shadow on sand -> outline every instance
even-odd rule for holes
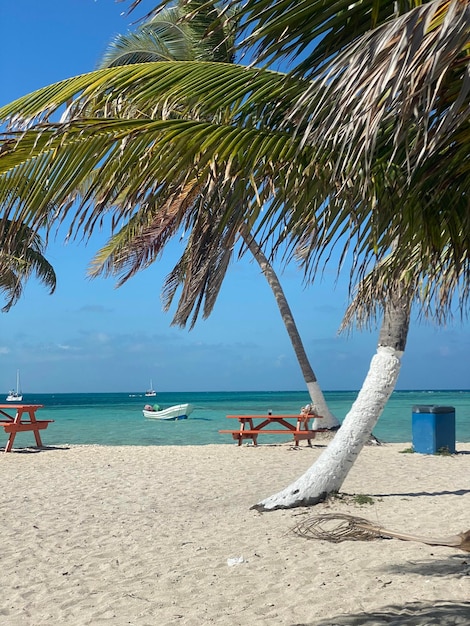
[[[33,454],[50,451],[59,450],[68,450],[71,448],[68,446],[48,446],[36,447],[30,446],[32,447],[18,448],[13,448],[8,454]],[[4,447],[0,448],[0,453],[4,453]]]
[[[297,623],[290,626],[380,626],[384,625],[391,626],[463,626],[469,624],[470,608],[470,603],[446,602],[438,602],[434,604],[422,602],[414,602],[403,606],[392,605],[370,613],[359,613],[352,615],[341,615],[323,620],[309,623]]]
[[[372,492],[368,495],[376,497],[384,498],[389,497],[398,497],[396,496],[405,497],[429,497],[449,495],[457,495],[461,496],[466,495],[470,493],[470,489],[459,489],[457,490],[451,491],[425,492],[408,492],[386,493],[374,493]]]
[[[459,553],[444,559],[434,559],[414,561],[410,561],[400,564],[400,566],[390,566],[386,568],[387,573],[392,574],[401,574],[404,572],[416,575],[424,576],[428,578],[433,577],[441,577],[468,578],[470,581],[470,554]],[[470,624],[470,610],[467,623]]]

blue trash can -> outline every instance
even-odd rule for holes
[[[455,408],[447,406],[427,405],[415,405],[412,409],[412,442],[414,451],[419,453],[430,454],[434,454],[443,451],[451,453],[455,453]]]

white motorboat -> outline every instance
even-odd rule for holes
[[[176,405],[163,409],[156,405],[146,405],[143,410],[143,416],[150,419],[167,420],[178,420],[187,419],[194,409],[193,405],[187,403]]]
[[[23,398],[22,391],[21,393],[20,387],[20,383],[19,370],[17,370],[17,377],[16,390],[10,390],[6,398],[6,401],[17,402],[21,402]]]

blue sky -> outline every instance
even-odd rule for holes
[[[159,391],[264,390],[303,390],[303,380],[273,297],[256,264],[248,259],[232,264],[211,318],[199,321],[192,331],[171,327],[171,313],[163,313],[160,297],[162,283],[180,253],[177,242],[151,267],[117,290],[112,279],[87,280],[86,269],[95,251],[105,242],[105,233],[97,233],[87,246],[77,243],[64,244],[61,232],[45,254],[59,275],[56,293],[50,297],[42,286],[31,280],[20,302],[0,318],[0,394],[15,385],[16,370],[20,369],[23,392],[144,391],[151,378]],[[155,4],[148,0],[131,16],[123,14],[130,3],[117,3],[112,0],[18,0],[0,3],[0,19],[2,23],[0,105],[57,80],[92,70],[110,38],[133,27],[132,22]],[[303,285],[301,272],[291,264],[280,277],[319,382],[324,390],[359,389],[377,343],[377,330],[338,337],[337,332],[347,300],[347,276],[335,282],[335,266],[310,287]],[[468,327],[457,322],[444,329],[413,321],[397,389],[447,389],[470,388],[468,361],[470,346]]]

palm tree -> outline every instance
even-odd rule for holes
[[[146,62],[154,62],[166,60],[183,61],[194,59],[209,60],[230,63],[234,63],[234,42],[232,34],[222,27],[213,29],[209,38],[203,32],[215,17],[219,18],[218,8],[204,6],[200,13],[190,22],[183,20],[188,13],[188,6],[180,2],[177,6],[163,11],[131,33],[117,36],[105,52],[98,67],[102,68]],[[308,358],[290,307],[281,284],[273,267],[245,224],[240,227],[240,236],[260,267],[272,291],[295,353],[312,402],[322,419],[314,419],[313,428],[335,429],[339,427],[339,420],[331,413]],[[115,275],[122,271],[122,267],[131,266],[135,258],[148,258],[148,249],[154,242],[142,236],[142,231],[134,230],[123,246],[124,227],[95,258],[91,275],[96,276],[102,272]],[[178,304],[173,323],[184,327],[188,321],[186,296],[189,292],[185,289]],[[165,307],[168,311],[175,294],[176,286],[171,279]],[[126,281],[141,267],[137,263],[126,275],[120,284]],[[167,242],[161,241],[150,257],[155,258]],[[221,284],[228,266],[228,262],[218,279]],[[178,273],[179,281],[184,279]],[[193,316],[192,325],[197,320]]]
[[[394,252],[379,263],[381,274],[377,268],[360,284],[357,300],[348,312],[346,321],[356,314],[367,318],[374,307],[372,297],[384,307],[384,317],[378,351],[357,401],[343,424],[344,430],[333,442],[330,449],[307,473],[284,490],[258,504],[261,510],[317,501],[334,487],[327,474],[333,469],[336,473],[336,489],[340,488],[362,435],[375,421],[362,420],[350,454],[343,467],[331,463],[332,458],[347,441],[340,436],[354,431],[351,417],[360,419],[363,414],[360,400],[377,374],[384,374],[382,383],[372,385],[371,392],[393,386],[399,371],[399,356],[406,343],[411,295],[421,288],[421,300],[429,312],[433,298],[437,318],[441,320],[448,314],[453,293],[463,284],[460,302],[462,307],[468,296],[469,281],[468,246],[468,200],[469,180],[467,167],[469,139],[468,107],[469,31],[470,15],[468,2],[441,1],[426,3],[380,3],[380,7],[365,3],[347,5],[340,15],[326,15],[327,7],[322,3],[301,2],[289,5],[248,0],[241,10],[246,28],[255,34],[247,37],[251,45],[256,42],[264,56],[273,58],[295,50],[311,49],[310,55],[304,55],[296,70],[300,75],[316,77],[317,81],[293,110],[294,115],[312,120],[304,135],[304,140],[318,145],[320,151],[334,147],[338,155],[330,183],[337,184],[340,171],[351,196],[351,206],[361,206],[356,200],[372,192],[379,199],[378,236],[388,227],[388,245]],[[399,224],[393,218],[394,206],[387,214],[377,182],[375,162],[392,162],[388,172],[398,163],[405,175],[399,178],[401,197],[409,196],[398,216],[399,220],[411,218],[410,222]],[[451,187],[449,211],[445,211],[440,201],[444,186]],[[355,216],[357,223],[364,224],[364,215],[359,211]],[[333,218],[341,223],[348,216],[335,214]],[[322,41],[315,47],[311,43],[318,35]],[[382,354],[384,345],[390,352],[388,359]]]
[[[412,298],[430,298],[431,289],[421,295],[419,276],[433,282],[438,273],[431,261],[435,258],[448,272],[447,294],[455,293],[461,279],[468,285],[468,209],[468,173],[458,156],[464,154],[468,124],[461,116],[458,126],[450,124],[463,107],[459,91],[465,58],[459,36],[454,41],[455,55],[448,55],[449,79],[436,82],[433,113],[441,117],[435,127],[449,119],[449,137],[419,159],[413,149],[421,140],[419,120],[402,135],[385,115],[376,130],[373,161],[347,150],[346,143],[317,143],[310,139],[321,137],[329,87],[310,80],[257,68],[215,63],[156,63],[112,68],[65,81],[26,97],[0,110],[0,119],[19,114],[40,123],[5,145],[0,163],[0,200],[15,208],[7,193],[20,177],[26,178],[28,197],[34,199],[34,214],[39,220],[49,201],[65,206],[65,216],[72,196],[98,167],[100,172],[80,201],[73,226],[88,234],[107,208],[113,210],[113,220],[128,219],[131,227],[142,222],[141,237],[152,231],[155,241],[182,226],[191,231],[190,242],[175,273],[175,283],[191,269],[191,281],[183,284],[195,309],[210,310],[219,286],[216,269],[224,266],[242,224],[277,245],[304,246],[306,271],[314,272],[328,245],[336,239],[354,242],[361,262],[357,268],[359,277],[377,257],[382,263],[395,245],[383,284],[394,296],[385,300],[387,308],[379,344],[361,392],[335,438],[309,472],[284,491],[260,503],[260,508],[269,509],[316,502],[340,487],[392,391],[398,375]],[[386,4],[388,10],[377,15],[372,4],[351,5],[327,22],[317,3],[301,3],[303,10],[317,10],[317,21],[308,22],[309,33],[325,32],[321,45],[311,53],[318,58],[317,73],[327,75],[329,59],[335,60],[360,42],[374,23],[359,19],[363,10],[375,22],[393,17],[392,3]],[[58,125],[47,123],[48,115],[74,96],[73,117]],[[422,30],[424,40],[431,31],[438,48],[443,25],[436,21]],[[349,122],[336,133],[340,140],[349,131]],[[422,18],[419,12],[409,11],[408,22]],[[408,68],[387,77],[398,80]],[[442,185],[446,172],[451,172],[450,184]],[[308,103],[304,114],[296,103]],[[37,172],[47,172],[47,187],[43,179]],[[403,114],[393,102],[392,113]],[[436,136],[434,124],[426,137]],[[426,51],[432,52],[432,44],[426,39]],[[329,30],[344,37],[329,37]]]
[[[469,204],[468,150],[470,131],[468,120],[469,2],[435,1],[415,9],[418,3],[368,3],[350,4],[334,15],[325,3],[297,2],[292,4],[247,0],[237,17],[246,25],[248,45],[258,44],[262,59],[304,51],[295,73],[316,79],[292,109],[290,119],[308,120],[303,131],[304,142],[319,147],[316,156],[338,154],[335,164],[329,168],[331,189],[348,189],[350,204],[326,214],[331,231],[323,239],[327,243],[337,236],[337,224],[353,221],[353,228],[363,228],[362,242],[372,235],[371,252],[383,245],[378,267],[360,285],[358,298],[348,312],[349,319],[356,314],[367,317],[376,308],[371,296],[383,306],[384,318],[377,351],[361,391],[340,432],[326,452],[306,474],[278,494],[263,501],[256,507],[263,510],[316,502],[341,485],[365,440],[364,434],[372,429],[397,379],[402,351],[405,347],[412,297],[417,294],[428,312],[434,303],[437,318],[442,321],[448,314],[452,297],[463,283],[460,299],[462,308],[469,294]],[[375,198],[379,213],[362,201],[364,197]],[[395,201],[387,212],[384,201],[391,195]],[[402,212],[396,211],[397,199],[402,205]],[[349,455],[341,454],[349,446]]]
[[[17,302],[22,295],[24,284],[33,274],[49,289],[51,294],[56,290],[56,276],[53,268],[43,255],[44,243],[38,235],[24,224],[19,224],[11,238],[8,234],[12,229],[12,223],[8,220],[1,220],[0,225],[0,291],[6,295],[7,301],[1,310],[7,312]]]
[[[286,190],[300,190],[292,200],[293,213],[302,224],[301,235],[305,239],[304,217],[300,207],[308,205],[296,181],[308,167],[310,147],[302,148],[295,135],[286,136],[285,131],[249,130],[251,142],[243,153],[243,160],[234,160],[230,144],[226,157],[220,132],[212,148],[218,151],[219,161],[208,160],[208,166],[201,170],[198,145],[192,145],[195,127],[210,127],[206,121],[194,123],[191,119],[188,133],[182,125],[184,141],[176,131],[182,123],[180,117],[181,98],[177,99],[177,106],[172,113],[176,119],[162,120],[158,134],[152,135],[152,155],[145,150],[145,159],[121,159],[119,151],[110,150],[106,138],[102,145],[109,155],[90,187],[98,201],[88,217],[85,204],[79,219],[86,229],[91,228],[106,204],[116,204],[116,220],[126,217],[132,206],[140,205],[140,210],[129,220],[129,230],[135,229],[140,238],[150,236],[154,250],[159,241],[182,226],[192,233],[181,262],[174,273],[176,285],[184,278],[185,301],[189,303],[185,315],[194,306],[198,312],[206,295],[205,309],[210,310],[220,284],[221,268],[225,267],[241,225],[246,223],[246,205],[249,209],[249,223],[254,224],[260,213],[259,198],[268,197],[273,186],[279,196],[272,196],[270,207],[280,203]],[[317,464],[333,490],[338,487],[336,477],[345,475],[368,436],[393,386],[388,384],[384,393],[382,379],[373,378],[372,382],[380,391],[371,397],[370,390],[362,396],[348,416],[352,427],[346,428],[338,442],[330,459],[327,473]],[[60,157],[61,181],[71,178],[76,186],[94,172],[103,155],[98,148],[101,133],[105,134],[107,125],[118,123],[121,132],[127,123],[132,134],[136,128],[136,119],[126,123],[122,118],[111,120],[92,119],[69,122],[61,146],[68,142],[78,150],[77,159],[68,160],[64,170],[64,160]],[[51,142],[42,129],[31,137],[39,159],[46,158],[49,181],[56,180],[55,148],[61,149],[55,139]],[[179,145],[187,153],[196,150],[192,157],[196,164],[180,178],[159,171],[161,164],[172,169],[172,160]],[[260,80],[260,103],[264,98],[266,82],[286,94],[285,78],[269,72],[259,76],[255,69],[249,84],[243,75],[243,83],[249,90]],[[304,489],[292,490],[291,501],[281,500],[281,507],[320,500],[330,489],[324,487],[317,496],[305,496]],[[144,192],[137,185],[131,194],[128,185],[133,184],[142,176],[147,179],[151,173],[152,184],[158,180],[158,194],[147,187]],[[193,85],[199,68],[180,62],[172,68],[185,66],[180,80]],[[225,178],[220,178],[217,170],[227,157],[238,173],[233,177],[225,166]],[[147,111],[145,103],[137,101],[134,82],[132,101],[129,106],[132,110]],[[168,63],[145,64],[145,69],[168,72]],[[374,363],[390,362],[388,351],[381,347]],[[283,142],[282,149],[272,160],[273,137]],[[22,156],[12,152],[5,163],[11,173],[15,168],[11,161]],[[260,160],[260,151],[266,140],[270,153]],[[81,162],[74,179],[68,168],[78,162],[79,157]],[[97,98],[91,93],[89,101],[83,104],[84,110],[95,104]],[[118,102],[121,116],[125,117],[125,100]],[[101,91],[103,84],[103,72],[95,75]],[[247,190],[245,180],[262,181]],[[303,86],[294,81],[291,91],[300,92]],[[319,193],[312,197],[321,205],[325,196]],[[84,158],[82,150],[87,133],[87,150],[88,158]],[[395,357],[392,374],[397,375],[399,359]],[[240,175],[240,167],[242,172],[251,167],[251,175]],[[317,481],[311,479],[309,489],[316,489]],[[45,145],[54,158],[48,159],[44,150]],[[108,77],[116,87],[116,73]],[[203,201],[193,201],[201,196],[201,187],[204,191]],[[231,127],[221,129],[228,132],[231,145]],[[154,90],[149,105],[155,106]],[[259,106],[251,93],[252,106]],[[60,196],[54,196],[53,201],[60,204]],[[145,119],[144,126],[156,124]],[[159,88],[160,82],[153,82],[154,88]],[[165,153],[171,158],[165,165]],[[250,203],[250,191],[256,198]],[[64,95],[69,93],[69,86],[65,86]],[[112,68],[116,71],[124,72],[124,68]],[[210,145],[206,145],[206,154],[210,153]],[[225,71],[232,71],[232,67],[224,66]],[[261,174],[252,175],[258,167]],[[112,85],[105,83],[105,92]],[[93,196],[88,190],[85,199]],[[122,204],[122,194],[128,204]],[[261,141],[253,142],[260,134]],[[152,252],[151,246],[142,249]],[[56,102],[62,101],[55,93]],[[112,101],[107,93],[107,104]],[[77,80],[83,86],[83,77]],[[169,98],[165,87],[164,97]],[[217,110],[218,124],[221,116]]]

